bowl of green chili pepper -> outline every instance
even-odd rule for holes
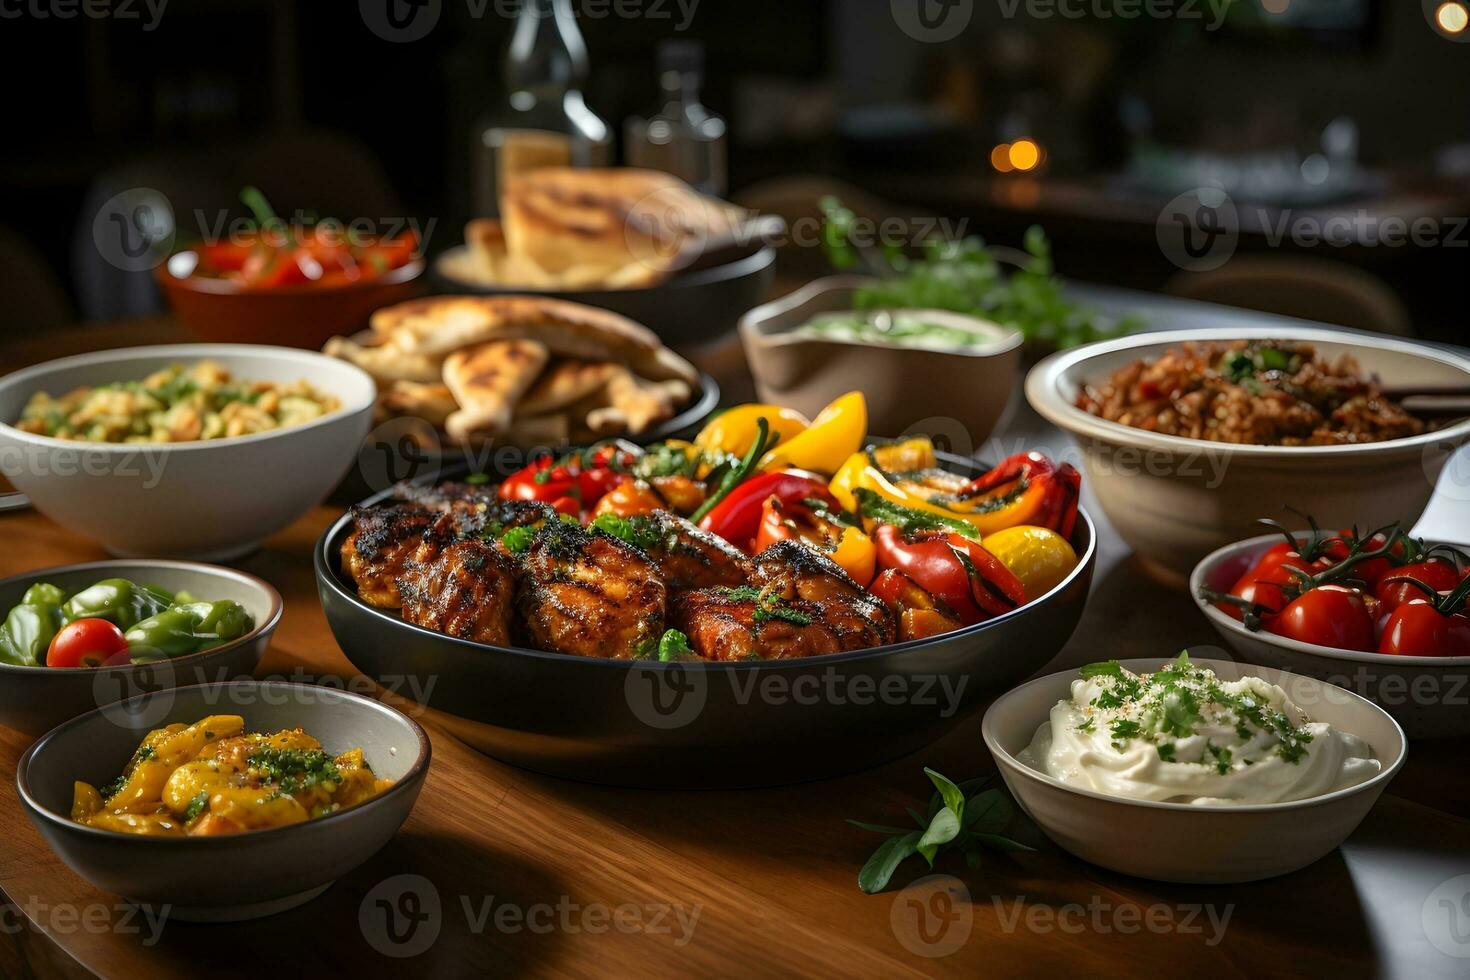
[[[37,735],[72,717],[145,692],[248,676],[258,664],[279,621],[283,603],[276,590],[260,578],[232,569],[192,562],[161,560],[114,560],[58,567],[0,579],[0,725]]]

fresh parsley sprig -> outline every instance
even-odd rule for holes
[[[1003,851],[1031,851],[1035,849],[1002,835],[1014,814],[1013,804],[1002,788],[985,788],[993,777],[986,777],[957,784],[934,770],[925,767],[924,771],[936,788],[924,815],[909,807],[907,812],[919,829],[914,830],[847,819],[848,823],[865,830],[888,835],[858,873],[858,884],[864,893],[875,894],[886,888],[899,865],[914,854],[922,856],[932,869],[937,855],[946,848],[963,854],[970,869],[980,868],[983,849]]]

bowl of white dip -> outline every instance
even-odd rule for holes
[[[982,722],[982,734],[1012,795],[1038,826],[1062,848],[1097,865],[1150,879],[1191,883],[1229,883],[1266,879],[1302,868],[1336,849],[1361,822],[1405,760],[1405,734],[1389,714],[1359,695],[1314,679],[1269,668],[1188,657],[1100,663],[1043,677],[1013,689],[993,703]]]

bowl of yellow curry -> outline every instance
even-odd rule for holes
[[[0,378],[0,472],[42,512],[61,524],[95,540],[115,555],[221,560],[243,555],[325,498],[348,472],[370,427],[376,391],[372,378],[355,366],[308,351],[251,345],[187,344],[105,351],[50,361]]]
[[[430,742],[421,727],[397,710],[371,698],[331,688],[283,682],[238,681],[158,691],[95,710],[53,729],[26,752],[17,766],[17,792],[31,820],[61,861],[93,885],[139,903],[171,907],[170,917],[188,921],[237,921],[273,914],[309,901],[386,845],[411,812],[430,764]]]

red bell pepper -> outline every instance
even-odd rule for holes
[[[783,504],[798,504],[805,499],[820,499],[834,510],[839,509],[839,505],[823,481],[797,473],[787,472],[774,472],[757,475],[736,486],[698,522],[702,529],[718,535],[733,545],[749,552],[754,548],[754,540],[759,529],[762,510],[768,498],[775,496]]]
[[[1081,475],[1069,462],[1058,465],[1039,452],[1026,452],[1011,456],[989,471],[971,481],[954,495],[954,508],[962,512],[982,512],[994,515],[996,528],[1026,525],[1046,527],[1055,530],[1064,537],[1070,538],[1074,529],[1080,495]],[[982,524],[981,531],[989,532]]]
[[[565,513],[577,513],[565,510],[558,502],[566,497],[580,503],[580,508],[590,508],[615,486],[629,479],[626,469],[635,456],[631,450],[616,444],[595,447],[586,453],[574,452],[561,457],[543,456],[508,477],[499,487],[498,494],[502,499],[539,501],[552,504]]]
[[[963,624],[946,608],[942,608],[932,596],[897,569],[887,569],[877,576],[869,588],[869,592],[886,604],[899,619],[899,637],[904,641],[929,637],[959,629]]]
[[[874,536],[879,567],[901,571],[927,592],[953,610],[964,624],[975,623],[1007,611],[1025,602],[1024,589],[1017,577],[978,544],[960,535],[934,531],[923,531],[907,537],[898,527],[884,524],[877,527]]]

